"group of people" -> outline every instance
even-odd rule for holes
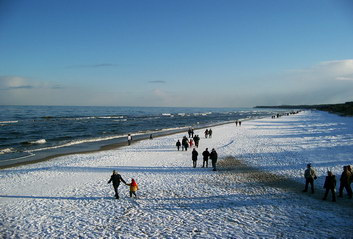
[[[352,166],[348,165],[347,166],[343,166],[343,171],[340,177],[340,180],[339,193],[338,197],[343,197],[343,190],[345,189],[347,193],[349,198],[352,198],[352,191],[351,184],[353,180],[353,176],[351,167]],[[336,176],[331,172],[333,171],[327,171],[327,176],[326,176],[324,184],[325,192],[323,199],[324,200],[326,200],[329,192],[331,191],[332,197],[332,201],[336,203]],[[311,164],[307,164],[307,168],[304,173],[305,181],[305,187],[303,191],[303,192],[307,192],[308,191],[309,183],[311,187],[311,192],[314,193],[314,182],[317,178],[315,170],[312,168]]]
[[[205,134],[205,138],[209,138],[207,137],[211,138],[212,136],[212,132],[213,134],[212,129],[206,129],[204,133]]]
[[[179,151],[181,147],[182,151],[184,151],[185,150],[186,152],[189,147],[192,148],[195,144],[195,146],[197,149],[199,145],[200,137],[198,135],[194,135],[193,138],[188,139],[185,135],[182,140],[183,141],[178,140],[176,143],[177,150]]]
[[[239,125],[240,127],[242,122],[238,120],[235,121],[236,126],[238,126]]]
[[[130,191],[129,193],[131,198],[133,194],[136,198],[137,197],[136,192],[139,188],[137,183],[132,177],[131,182],[132,183],[126,183],[126,182],[119,173],[114,170],[113,169],[113,174],[112,174],[110,179],[108,182],[108,184],[112,182],[115,194],[115,198],[118,199],[119,199],[119,194],[118,189],[120,185],[120,184],[122,181],[125,185],[130,186]]]
[[[198,149],[200,138],[198,135],[194,134],[194,130],[190,127],[188,131],[189,139],[185,135],[182,139],[181,142],[177,139],[176,146],[179,152],[181,147],[182,151],[187,151],[188,147],[193,148],[192,153],[192,157],[193,167],[196,168],[199,153],[196,150],[197,147]],[[211,159],[212,163],[213,170],[215,171],[217,170],[216,166],[218,157],[218,155],[215,149],[213,148],[210,153],[206,147],[205,152],[204,150],[202,154],[203,160],[203,166],[201,167],[208,167],[208,160]],[[205,138],[211,138],[212,136],[212,129],[206,129],[204,133],[205,133]],[[195,148],[192,147],[195,145]]]
[[[218,155],[215,149],[213,148],[210,153],[208,150],[208,148],[206,148],[205,151],[204,150],[202,154],[203,158],[203,163],[202,168],[206,167],[207,169],[208,167],[208,160],[211,159],[213,170],[214,171],[218,170],[217,169],[216,166],[218,158]],[[195,148],[194,148],[192,152],[192,157],[193,167],[196,168],[197,164],[198,157],[198,153]]]

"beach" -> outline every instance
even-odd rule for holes
[[[83,154],[70,154],[33,164],[19,166],[0,170],[0,235],[4,238],[353,238],[353,200],[347,198],[346,194],[335,203],[330,200],[323,201],[323,185],[327,170],[331,170],[336,176],[338,185],[343,165],[353,165],[353,118],[340,116],[318,111],[303,111],[298,114],[274,118],[270,117],[246,121],[239,127],[232,123],[212,127],[213,133],[212,138],[205,138],[203,134],[204,129],[195,130],[201,136],[197,168],[192,168],[191,151],[177,151],[174,143],[188,132],[174,134],[138,141],[129,146]],[[129,198],[129,188],[123,184],[119,186],[120,200],[115,199],[112,185],[107,183],[113,170],[117,170],[128,183],[133,177],[139,185],[138,198]],[[303,193],[304,185],[303,173],[308,163],[311,163],[319,178],[315,182],[315,194]],[[218,153],[218,171],[212,171],[210,159],[208,168],[202,168],[202,153],[207,148],[215,148]]]

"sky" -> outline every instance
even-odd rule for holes
[[[0,0],[0,105],[49,105],[138,106],[207,107],[250,107],[258,105],[309,104],[320,104],[341,103],[353,100],[353,1],[347,0],[151,0],[122,1],[118,0],[95,1],[91,0],[62,0],[58,1],[38,0]]]

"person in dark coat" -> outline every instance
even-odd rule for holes
[[[328,195],[329,191],[331,191],[332,197],[332,201],[335,202],[336,202],[336,196],[335,192],[336,186],[336,179],[335,175],[333,175],[331,171],[328,171],[327,174],[324,185],[324,187],[326,190],[324,195],[323,200],[326,200]]]
[[[179,139],[176,143],[176,146],[179,152],[181,144],[180,140]]]
[[[195,143],[195,147],[198,148],[200,139],[201,138],[197,135],[196,134],[193,138]]]
[[[182,140],[182,149],[185,149],[186,152],[189,144],[189,142],[186,136],[184,136]]]
[[[210,139],[212,136],[212,129],[209,129],[208,134]]]
[[[205,167],[205,164],[208,169],[208,161],[210,154],[208,150],[208,149],[207,147],[203,153],[202,152],[203,158],[203,166],[201,167]]]
[[[207,138],[209,133],[208,129],[206,129],[204,133],[205,134],[205,138]]]
[[[192,133],[192,129],[190,128],[189,127],[188,134],[189,138],[191,138]]]
[[[345,188],[347,192],[349,198],[352,198],[352,190],[350,185],[351,181],[351,176],[352,176],[347,166],[344,166],[343,169],[343,171],[340,178],[339,196],[339,197],[343,197],[343,189]]]
[[[218,155],[215,149],[213,148],[210,154],[210,158],[212,161],[213,172],[214,171],[218,170],[216,168],[216,167],[218,156]]]
[[[122,178],[120,174],[119,174],[114,170],[113,169],[113,174],[111,176],[110,181],[109,179],[108,184],[112,182],[113,183],[113,187],[115,192],[115,195],[116,199],[119,199],[118,188],[120,184],[120,182],[122,182],[126,184],[126,183],[123,178]]]
[[[197,162],[198,153],[195,148],[194,148],[192,152],[192,158],[193,164],[193,168],[196,168]]]

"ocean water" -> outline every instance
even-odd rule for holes
[[[16,163],[21,163],[61,154],[97,150],[101,147],[125,141],[128,133],[139,139],[146,138],[151,134],[159,135],[186,130],[190,127],[199,128],[237,120],[242,120],[265,117],[282,112],[284,110],[272,109],[234,108],[180,108],[158,107],[102,107],[46,106],[0,106],[0,167]]]

